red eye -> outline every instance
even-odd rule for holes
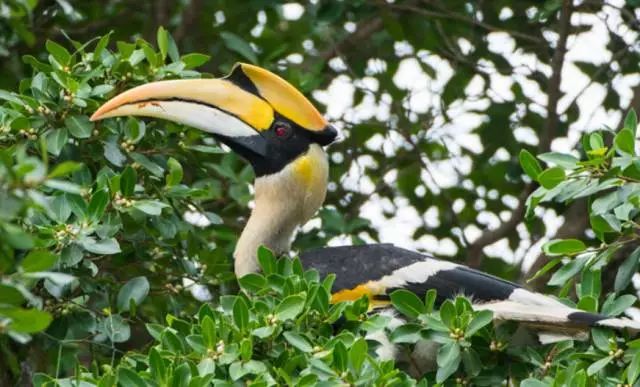
[[[282,125],[275,127],[275,132],[276,136],[280,137],[284,137],[288,135],[289,131],[289,128],[283,125]]]

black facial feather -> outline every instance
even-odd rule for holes
[[[246,75],[242,69],[242,66],[238,65],[233,68],[232,72],[223,78],[231,82],[237,86],[250,93],[254,95],[262,98],[257,88],[247,75]]]
[[[287,165],[301,155],[307,152],[311,143],[314,142],[308,133],[312,133],[304,129],[298,125],[276,113],[272,126],[266,131],[260,132],[260,135],[266,140],[267,146],[267,152],[265,156],[261,156],[253,154],[244,155],[247,160],[251,163],[257,177],[279,172]],[[277,131],[278,127],[286,127],[288,132],[285,136],[278,136]]]
[[[272,125],[268,130],[260,132],[257,136],[262,136],[267,143],[265,155],[257,154],[243,146],[239,147],[229,144],[231,148],[251,163],[257,177],[279,172],[287,165],[301,155],[307,152],[311,143],[316,143],[322,146],[328,145],[336,139],[337,131],[330,125],[320,131],[312,131],[304,128],[280,114],[277,110]],[[243,71],[241,66],[236,66],[230,74],[225,78],[244,90],[263,99],[254,83]],[[288,132],[286,136],[278,136],[278,127],[286,127]],[[251,138],[243,139],[243,143],[250,142]],[[228,139],[221,138],[225,143]]]

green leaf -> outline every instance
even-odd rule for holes
[[[49,179],[44,182],[44,185],[50,188],[63,192],[74,194],[81,194],[82,190],[80,186],[74,183],[68,181],[53,179]]]
[[[470,337],[474,335],[478,331],[491,322],[493,318],[493,313],[488,310],[484,310],[477,312],[467,327],[465,333],[465,337]]]
[[[618,132],[614,138],[614,145],[617,151],[621,154],[635,155],[635,140],[633,132],[629,129],[625,128]]]
[[[0,283],[0,304],[4,304],[17,306],[21,305],[24,301],[24,297],[21,292],[12,285],[4,284]]]
[[[25,309],[13,307],[8,307],[0,306],[0,316],[1,316],[10,320],[9,328],[14,331],[21,333],[36,333],[42,331],[48,327],[52,320],[51,314],[47,312],[34,309]]]
[[[533,155],[529,151],[522,149],[519,154],[519,159],[521,166],[526,174],[536,182],[538,178],[538,175],[543,171],[540,165]]]
[[[577,258],[566,264],[553,274],[548,283],[551,286],[560,286],[564,285],[573,277],[580,272],[586,263],[586,258]]]
[[[604,141],[601,134],[597,132],[596,132],[589,134],[589,141],[590,149],[593,150],[597,150],[605,148]]]
[[[267,285],[267,281],[263,275],[256,273],[249,273],[238,279],[240,285],[243,289],[247,291],[256,292],[262,289]]]
[[[68,274],[56,272],[46,272],[40,271],[42,272],[26,272],[22,275],[27,278],[44,279],[48,280],[59,286],[65,286],[71,283],[75,278],[74,276]]]
[[[338,341],[335,345],[333,349],[333,364],[336,370],[340,372],[345,371],[348,365],[348,353],[347,349],[345,345],[342,341]]]
[[[167,56],[169,43],[168,38],[168,33],[165,29],[164,27],[160,26],[157,31],[157,43],[161,53],[162,59],[165,60]]]
[[[67,128],[72,135],[77,138],[83,139],[91,137],[93,128],[93,124],[86,115],[73,115],[65,118],[65,124]]]
[[[303,309],[305,304],[306,298],[300,295],[292,295],[287,297],[276,307],[275,314],[279,321],[284,321],[290,319],[294,319],[301,313]]]
[[[252,334],[253,335],[259,338],[264,339],[270,336],[275,332],[276,326],[272,325],[262,327],[255,329],[251,332]]]
[[[146,132],[146,126],[145,122],[137,119],[133,117],[128,117],[125,127],[125,135],[128,140],[134,143],[136,143],[141,140],[144,136]]]
[[[32,250],[24,259],[21,263],[22,269],[26,272],[38,272],[45,271],[49,269],[54,266],[58,259],[58,256],[49,251],[45,250]]]
[[[141,165],[155,176],[160,178],[163,177],[164,172],[163,168],[159,166],[159,165],[152,161],[144,155],[139,153],[134,152],[130,153],[130,157],[135,161]]]
[[[115,238],[111,238],[102,240],[96,240],[92,238],[84,238],[81,242],[83,248],[88,251],[95,254],[106,255],[115,254],[121,252],[120,247],[118,242]]]
[[[258,64],[258,59],[255,53],[249,43],[239,36],[233,33],[229,32],[221,32],[220,35],[227,48],[237,53],[254,64]]]
[[[98,85],[94,87],[93,88],[90,95],[93,97],[100,97],[112,91],[115,87],[113,85],[105,84],[101,84],[103,85]]]
[[[190,335],[185,338],[185,339],[187,343],[192,349],[198,353],[203,354],[207,352],[207,348],[205,345],[202,335]]]
[[[552,240],[544,244],[542,249],[546,255],[550,256],[567,255],[573,255],[581,252],[586,249],[586,245],[581,240],[573,239],[555,239],[557,240]]]
[[[198,53],[193,53],[182,56],[180,59],[185,65],[185,69],[190,69],[198,67],[204,64],[210,60],[211,56]]]
[[[284,331],[283,335],[287,342],[302,352],[309,353],[313,351],[313,348],[309,341],[301,335],[297,333],[289,331]]]
[[[520,387],[549,387],[549,384],[533,378],[530,378],[523,380],[520,385]]]
[[[583,310],[592,313],[597,313],[598,307],[598,303],[597,299],[592,296],[588,295],[589,296],[582,296],[579,301],[577,305],[577,309]]]
[[[104,157],[115,166],[121,167],[127,159],[126,158],[121,151],[118,145],[113,141],[108,141],[104,143]]]
[[[590,296],[597,300],[600,296],[601,288],[601,270],[584,270],[582,273],[582,279],[580,283],[579,292],[579,298]]]
[[[166,186],[169,187],[174,186],[178,184],[182,181],[183,175],[183,170],[181,164],[174,158],[170,157],[167,162],[167,164],[169,171],[166,177]]]
[[[201,331],[206,346],[210,349],[214,349],[218,339],[216,326],[212,318],[206,315],[201,322]]]
[[[426,312],[425,306],[419,298],[412,292],[408,291],[404,289],[400,289],[395,291],[390,294],[390,298],[393,305],[396,309],[406,316],[410,318],[415,318],[422,313]]]
[[[46,136],[47,150],[50,153],[55,156],[58,156],[68,141],[68,133],[66,129],[62,128],[49,131]]]
[[[425,296],[425,300],[424,305],[425,303],[425,309],[426,313],[431,313],[433,310],[437,297],[437,291],[434,289],[430,289],[426,292]]]
[[[390,340],[394,343],[402,343],[413,344],[417,342],[422,339],[420,332],[422,328],[421,325],[413,323],[405,323],[392,331],[390,336]]]
[[[482,368],[482,361],[480,357],[476,351],[472,348],[467,348],[461,351],[462,360],[466,374],[472,376],[476,376],[481,372]]]
[[[106,335],[111,342],[117,343],[126,342],[131,337],[131,332],[129,324],[119,315],[110,315],[103,319],[103,330]]]
[[[573,169],[577,168],[580,160],[572,155],[563,153],[555,152],[549,152],[542,154],[538,155],[539,159],[547,163],[555,164],[555,165],[565,169]]]
[[[65,66],[69,65],[70,59],[71,59],[71,55],[67,49],[55,42],[48,39],[45,44],[47,50],[59,64]]]
[[[172,352],[179,354],[184,352],[184,347],[183,342],[179,336],[173,331],[169,329],[165,329],[162,333],[160,341],[161,341],[163,347]]]
[[[562,182],[565,178],[565,173],[563,169],[559,167],[553,167],[541,172],[538,176],[538,181],[544,188],[549,189],[553,188]]]
[[[612,338],[611,330],[609,329],[599,327],[595,327],[591,329],[592,340],[595,347],[604,352],[608,352],[611,349],[609,340]]]
[[[170,206],[166,203],[155,200],[139,200],[134,202],[133,207],[149,215],[153,216],[157,216],[161,214],[163,209]]]
[[[88,207],[88,215],[91,220],[95,222],[100,220],[102,217],[109,201],[109,193],[105,190],[98,190],[92,195],[91,200]]]
[[[233,318],[236,325],[241,331],[243,331],[248,328],[249,320],[249,309],[247,303],[243,297],[238,296],[235,301],[233,305]]]
[[[440,307],[440,316],[442,321],[446,326],[450,328],[454,327],[455,318],[456,316],[456,312],[454,304],[450,300],[446,300]]]
[[[104,50],[108,45],[112,31],[102,36],[96,45],[96,46],[93,53],[95,59],[100,59],[101,55]]]
[[[634,139],[635,138],[638,124],[638,121],[636,113],[634,109],[632,109],[634,108],[630,109],[625,118],[624,125],[624,129],[626,129],[630,130],[633,136]]]
[[[78,162],[72,161],[65,161],[56,165],[52,171],[48,174],[48,178],[55,178],[65,176],[74,172],[82,168],[83,164]]]
[[[173,371],[173,375],[170,386],[174,387],[189,387],[189,382],[191,378],[191,371],[188,363],[182,362],[179,366],[175,367]]]
[[[133,167],[127,166],[124,170],[121,175],[120,182],[120,190],[123,196],[130,197],[134,192],[137,179],[137,173]]]
[[[146,326],[145,327],[150,336],[154,339],[158,341],[162,338],[161,337],[164,328],[165,327],[159,324],[148,323],[144,325]]]
[[[271,274],[276,273],[277,270],[276,259],[272,251],[266,247],[261,245],[258,249],[257,253],[258,261],[263,272],[267,275]]]
[[[590,376],[594,375],[607,365],[613,360],[613,356],[607,356],[591,364],[587,369],[587,374]]]
[[[614,285],[614,289],[616,293],[619,293],[626,289],[630,283],[633,276],[638,270],[638,266],[640,261],[640,246],[631,253],[619,267],[615,278]]]
[[[166,380],[166,367],[162,358],[159,353],[155,348],[151,348],[149,352],[149,367],[151,374],[152,378],[157,381],[162,382]]]
[[[20,249],[24,250],[29,249],[33,247],[34,243],[33,239],[30,234],[21,229],[21,228],[14,225],[7,224],[4,228],[5,234],[1,236],[4,238],[3,242],[7,242],[9,245],[16,249]]]
[[[440,347],[437,354],[437,358],[438,370],[436,376],[436,382],[441,383],[444,381],[456,371],[461,361],[460,347],[457,342],[448,342]]]
[[[355,371],[359,374],[362,368],[362,366],[366,358],[368,350],[368,346],[365,339],[361,338],[354,342],[349,350],[349,356],[350,362]]]
[[[134,371],[130,369],[122,366],[118,368],[118,384],[122,386],[133,387],[147,387],[147,385],[143,379]]]
[[[140,305],[149,293],[150,285],[146,277],[140,276],[131,279],[124,285],[120,289],[117,296],[117,306],[119,311],[129,311],[130,305],[131,305],[130,301],[134,301],[135,305]]]
[[[636,352],[631,361],[627,369],[627,381],[629,385],[633,385],[640,375],[640,352]]]
[[[186,149],[194,150],[199,152],[211,154],[225,154],[226,152],[221,147],[212,145],[205,145],[195,144],[197,145],[192,145],[186,146]]]
[[[635,303],[637,299],[634,295],[626,294],[614,299],[616,300],[609,303],[605,302],[602,309],[601,313],[608,316],[617,316],[621,314]]]

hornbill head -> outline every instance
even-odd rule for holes
[[[211,133],[252,164],[257,177],[278,172],[308,150],[311,144],[327,145],[335,140],[337,133],[306,97],[289,83],[271,72],[256,66],[241,63],[236,65],[228,76],[218,79],[195,79],[158,81],[139,86],[116,96],[100,107],[91,117],[91,121],[120,116],[144,116],[165,119],[190,126]]]
[[[238,276],[257,270],[256,249],[263,244],[278,253],[287,251],[296,228],[311,218],[325,200],[328,176],[328,164],[326,155],[322,147],[335,141],[337,130],[329,124],[307,98],[284,79],[262,68],[247,64],[237,64],[229,75],[220,79],[198,79],[157,81],[137,87],[118,95],[101,106],[91,117],[92,121],[110,117],[134,115],[165,119],[190,126],[208,132],[251,163],[256,175],[255,188],[255,206],[235,249],[235,271]]]

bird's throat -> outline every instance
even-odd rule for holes
[[[325,199],[328,176],[328,167],[327,156],[320,146],[312,144],[308,151],[300,156],[280,171],[276,173],[257,178],[255,182],[255,206],[247,223],[239,239],[234,253],[235,263],[235,272],[238,277],[259,270],[256,257],[257,249],[262,245],[281,255],[289,250],[293,235],[298,227],[310,219],[320,207]]]

